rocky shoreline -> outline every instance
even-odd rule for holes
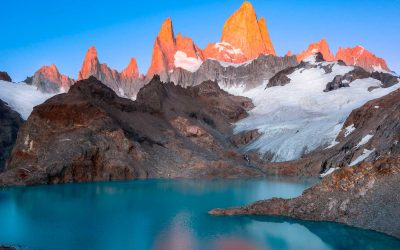
[[[354,167],[346,167],[333,173],[319,183],[307,190],[299,197],[292,199],[285,199],[277,198],[256,202],[244,207],[211,210],[208,214],[215,215],[261,215],[284,216],[297,219],[319,221],[329,221],[343,223],[348,225],[382,232],[395,237],[400,238],[400,221],[392,219],[400,216],[400,211],[398,208],[400,204],[400,186],[398,183],[400,176],[400,157],[394,158],[383,158],[374,162],[366,162]]]

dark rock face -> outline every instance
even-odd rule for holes
[[[9,76],[7,72],[0,71],[0,80],[6,81],[8,82],[12,82],[12,80],[10,76]]]
[[[344,75],[337,75],[333,80],[333,81],[328,83],[325,90],[324,91],[326,92],[338,89],[344,87],[349,87],[350,85],[349,84],[354,81],[358,79],[363,79],[367,78],[371,76],[371,74],[362,68],[360,67],[355,67],[355,69],[349,72]]]
[[[270,200],[259,201],[245,207],[228,209],[218,209],[210,211],[210,214],[217,215],[236,215],[240,214],[261,215],[272,215],[293,217],[298,219],[324,221],[331,221],[343,223],[353,226],[379,231],[400,238],[400,221],[393,219],[400,217],[400,211],[398,208],[400,204],[400,185],[398,181],[400,177],[400,157],[385,157],[373,162],[363,163],[354,167],[347,167],[335,172],[326,178],[320,183],[305,191],[300,197],[288,200],[275,198]]]
[[[261,168],[247,166],[247,162],[230,141],[232,133],[230,124],[246,116],[246,109],[253,105],[248,98],[232,96],[221,90],[215,82],[208,82],[185,89],[172,83],[161,83],[157,76],[140,91],[135,102],[119,97],[108,87],[92,77],[73,85],[68,93],[58,95],[36,107],[27,121],[21,128],[14,148],[5,172],[0,175],[0,183],[4,185],[21,185],[143,178],[176,178],[180,177],[195,178],[252,176],[262,176]]]
[[[170,80],[182,86],[194,86],[208,80],[217,81],[222,87],[234,87],[245,86],[245,88],[250,89],[261,85],[264,81],[268,80],[278,72],[286,68],[294,66],[298,64],[296,56],[292,56],[278,57],[270,55],[261,55],[256,59],[240,65],[221,65],[221,63],[215,60],[206,60],[197,71],[193,73],[179,68],[172,73],[170,77]]]
[[[349,72],[344,75],[337,75],[333,80],[333,81],[328,83],[325,90],[324,91],[326,92],[338,89],[343,87],[347,87],[351,86],[349,84],[354,81],[358,79],[363,79],[368,78],[370,77],[378,80],[382,82],[382,87],[385,88],[390,87],[399,82],[399,78],[393,75],[388,73],[378,72],[373,72],[371,73],[360,67],[355,67],[355,69]]]
[[[386,233],[400,238],[400,222],[392,219],[400,216],[400,212],[398,208],[400,204],[400,179],[400,126],[398,122],[400,118],[400,89],[386,96],[370,101],[360,108],[353,111],[347,119],[337,139],[338,144],[330,149],[317,152],[297,161],[266,166],[265,171],[283,174],[311,174],[321,173],[333,168],[340,168],[325,177],[322,182],[307,190],[300,197],[293,199],[274,199],[258,202],[242,208],[222,209],[212,210],[210,214],[223,215],[245,214],[268,215],[280,215],[292,217],[299,219],[325,221],[333,221]],[[363,155],[364,161],[360,163],[356,160]]]
[[[7,104],[0,99],[0,172],[2,171],[5,165],[6,161],[10,155],[13,146],[17,137],[17,133],[19,129],[23,122],[23,121],[19,114],[6,105]]]
[[[22,82],[26,82],[24,83],[31,85],[33,81],[33,76],[29,76],[31,77],[27,76],[25,80]]]
[[[371,75],[371,77],[378,80],[382,82],[384,88],[393,86],[393,85],[398,83],[399,82],[399,78],[391,74],[382,72],[373,72]]]

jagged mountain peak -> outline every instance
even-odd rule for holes
[[[139,72],[137,63],[136,59],[132,57],[128,65],[121,73],[125,78],[138,78],[139,76]]]
[[[36,86],[40,91],[50,93],[57,93],[61,91],[68,91],[70,87],[74,84],[74,80],[65,75],[61,74],[55,64],[48,65],[42,67],[37,71],[35,73],[32,79],[32,85]]]
[[[390,71],[385,60],[382,58],[378,57],[374,54],[363,47],[359,45],[352,48],[339,48],[339,49],[336,55],[336,59],[344,61],[346,64],[359,66],[371,72],[374,71]]]
[[[275,51],[268,33],[266,25],[266,20],[262,18],[258,20],[256,13],[251,3],[246,1],[242,4],[240,8],[232,14],[224,24],[221,38],[221,42],[228,43],[238,50],[239,48],[248,60],[257,58],[260,54],[271,54],[275,55]]]
[[[301,53],[297,55],[296,54],[298,61],[301,61],[312,55],[314,55],[318,53],[321,53],[326,61],[333,61],[335,60],[335,56],[331,53],[329,46],[325,38],[322,38],[320,41],[313,43],[310,44],[308,48]]]

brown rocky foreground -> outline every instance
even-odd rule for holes
[[[67,94],[60,94],[35,107],[31,115],[19,130],[16,142],[5,170],[0,176],[0,185],[23,185],[145,178],[227,178],[257,176],[263,175],[262,169],[255,161],[251,166],[244,155],[237,152],[237,148],[231,140],[232,134],[231,124],[247,116],[246,110],[253,106],[249,98],[231,96],[219,88],[217,83],[209,81],[195,87],[183,88],[172,83],[162,83],[157,76],[139,92],[136,101],[118,97],[114,92],[96,79],[92,77],[75,83]]]
[[[374,162],[366,162],[354,167],[346,167],[333,173],[311,188],[306,190],[301,196],[293,199],[283,199],[277,198],[256,202],[245,207],[222,209],[215,209],[209,212],[211,215],[263,215],[284,216],[306,220],[329,221],[344,223],[353,226],[379,231],[400,238],[400,221],[396,219],[400,217],[400,157],[390,157],[380,159]]]

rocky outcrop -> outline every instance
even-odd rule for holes
[[[390,71],[384,59],[378,57],[370,52],[361,46],[357,46],[353,48],[339,48],[339,49],[336,55],[336,60],[340,60],[344,61],[348,65],[353,65],[361,67],[370,72],[377,71]]]
[[[400,211],[398,207],[400,204],[400,186],[398,182],[400,175],[400,159],[397,157],[385,157],[373,162],[363,163],[354,167],[348,167],[335,172],[318,184],[311,188],[306,190],[300,197],[288,200],[276,198],[269,200],[259,201],[247,206],[240,208],[210,210],[210,214],[217,215],[237,215],[241,214],[254,215],[263,215],[286,216],[306,220],[329,221],[344,223],[348,225],[379,231],[400,238],[400,221],[392,219],[400,216]]]
[[[232,143],[230,139],[232,135],[231,124],[247,116],[246,109],[253,106],[248,98],[232,96],[221,90],[216,82],[208,82],[185,89],[172,83],[161,83],[157,76],[140,91],[135,102],[119,97],[110,89],[94,78],[94,76],[73,85],[68,93],[55,96],[44,103],[36,107],[26,122],[21,128],[13,151],[4,173],[0,175],[0,184],[5,185],[21,185],[143,178],[176,178],[180,177],[195,178],[253,176],[260,176],[264,173],[255,163],[250,167],[247,162]]]
[[[0,71],[0,80],[6,81],[8,82],[12,82],[12,80],[10,76],[9,76],[7,72]]]
[[[199,84],[204,81],[210,80],[217,81],[222,88],[239,87],[250,89],[259,86],[268,80],[278,72],[286,68],[294,66],[298,64],[295,56],[278,57],[270,55],[260,55],[257,59],[241,64],[228,64],[213,60],[206,60],[195,73],[180,69],[174,71],[171,75],[170,80],[182,86],[194,86]]]
[[[289,83],[290,83],[290,79],[288,76],[297,70],[302,68],[306,69],[312,66],[308,63],[301,61],[298,65],[285,68],[282,70],[278,72],[272,77],[270,78],[266,87],[267,88],[277,86],[283,86]]]
[[[351,82],[352,82],[358,79],[372,78],[378,80],[382,83],[381,87],[385,88],[393,86],[395,84],[399,83],[399,78],[391,74],[382,72],[376,72],[376,71],[371,73],[367,71],[360,67],[356,66],[355,69],[343,75],[337,75],[332,81],[328,83],[326,88],[324,91],[328,92],[329,91],[335,90],[344,87],[349,87]]]
[[[134,99],[136,95],[140,88],[144,85],[144,81],[139,76],[139,72],[137,64],[135,59],[131,58],[129,65],[121,72],[118,72],[117,70],[109,68],[107,64],[103,64],[99,61],[96,48],[92,45],[88,50],[86,54],[85,58],[78,76],[78,80],[86,79],[93,75],[95,77],[113,90],[120,96]]]
[[[400,78],[392,74],[383,72],[379,72],[375,71],[374,73],[373,71],[370,77],[378,80],[381,81],[383,87],[390,87],[400,82]]]
[[[56,65],[52,64],[52,65],[43,67],[36,71],[32,79],[30,84],[37,87],[41,91],[47,93],[56,93],[68,91],[70,87],[74,84],[75,81],[67,76],[59,73],[58,69],[57,69]]]
[[[0,100],[0,172],[4,169],[5,163],[9,156],[16,140],[18,129],[22,125],[23,121],[20,115],[9,107],[6,103]]]
[[[332,81],[328,83],[326,88],[324,91],[326,92],[338,89],[344,87],[349,87],[351,82],[352,82],[358,79],[363,79],[367,78],[371,76],[371,74],[362,68],[359,67],[355,67],[355,69],[343,75],[337,75]]]
[[[326,40],[327,39],[323,39],[318,42],[310,44],[307,50],[301,51],[303,52],[297,55],[296,55],[299,62],[305,59],[310,56],[314,55],[318,53],[321,53],[325,60],[328,61],[333,61],[335,60],[335,56],[331,53],[329,46]]]

